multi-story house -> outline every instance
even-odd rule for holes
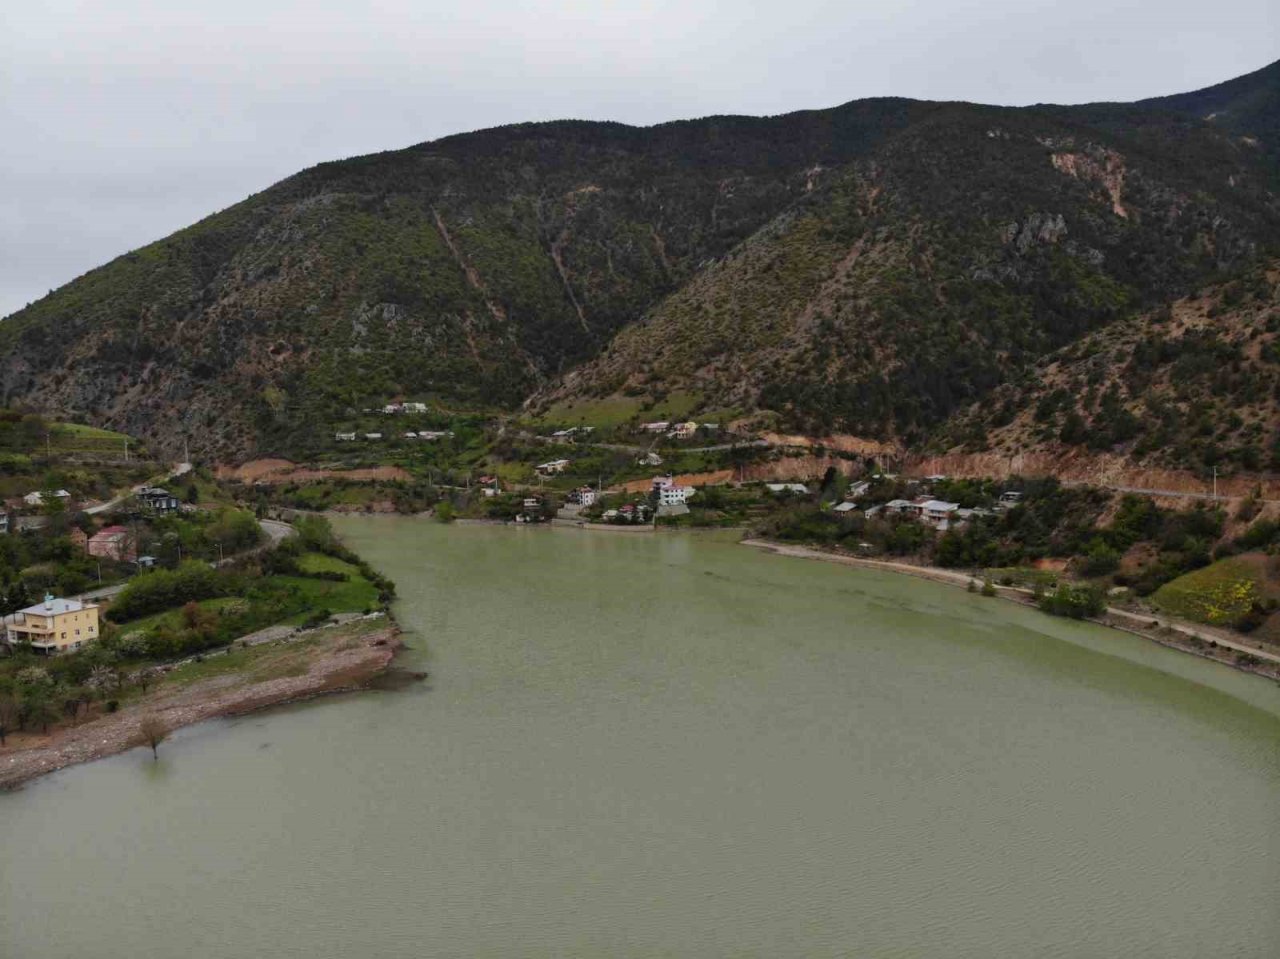
[[[99,639],[98,606],[47,595],[43,602],[19,611],[7,629],[8,644],[29,644],[34,651],[47,655],[51,655],[81,648],[85,644]]]

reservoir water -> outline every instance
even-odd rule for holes
[[[187,729],[162,746],[158,764],[143,750],[61,772],[0,798],[0,954],[7,959],[191,959],[468,956],[1054,957],[1258,957],[1280,956],[1280,686],[1129,637],[911,578],[766,555],[718,536],[596,534],[572,530],[454,527],[401,518],[348,518],[336,524],[350,543],[399,583],[398,615],[413,647],[405,662],[432,675],[406,692],[360,694]]]

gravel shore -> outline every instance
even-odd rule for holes
[[[77,763],[87,762],[129,750],[143,743],[139,727],[143,715],[158,715],[172,730],[213,718],[235,716],[264,708],[333,693],[363,689],[387,669],[402,644],[395,624],[385,623],[374,630],[358,631],[350,627],[330,627],[300,654],[305,660],[305,672],[256,681],[251,674],[229,673],[213,676],[184,686],[161,683],[148,694],[110,714],[103,713],[78,725],[52,729],[48,736],[34,737],[18,745],[12,737],[8,748],[0,749],[0,789],[12,789],[34,778]]]

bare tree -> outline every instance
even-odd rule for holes
[[[139,724],[139,731],[144,742],[152,748],[153,754],[153,759],[158,759],[158,745],[167,738],[171,730],[169,724],[157,714],[149,714],[142,717]]]
[[[134,672],[132,677],[134,681],[141,689],[144,694],[147,692],[149,685],[155,681],[159,674],[157,669],[152,666],[141,666]]]

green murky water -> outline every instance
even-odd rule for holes
[[[368,694],[183,730],[164,746],[158,765],[141,751],[59,773],[0,800],[0,954],[7,959],[480,956],[1267,957],[1280,956],[1280,687],[1128,637],[908,578],[768,556],[721,538],[458,527],[395,518],[350,518],[338,524],[351,543],[399,582],[398,614],[431,681],[402,693]]]

